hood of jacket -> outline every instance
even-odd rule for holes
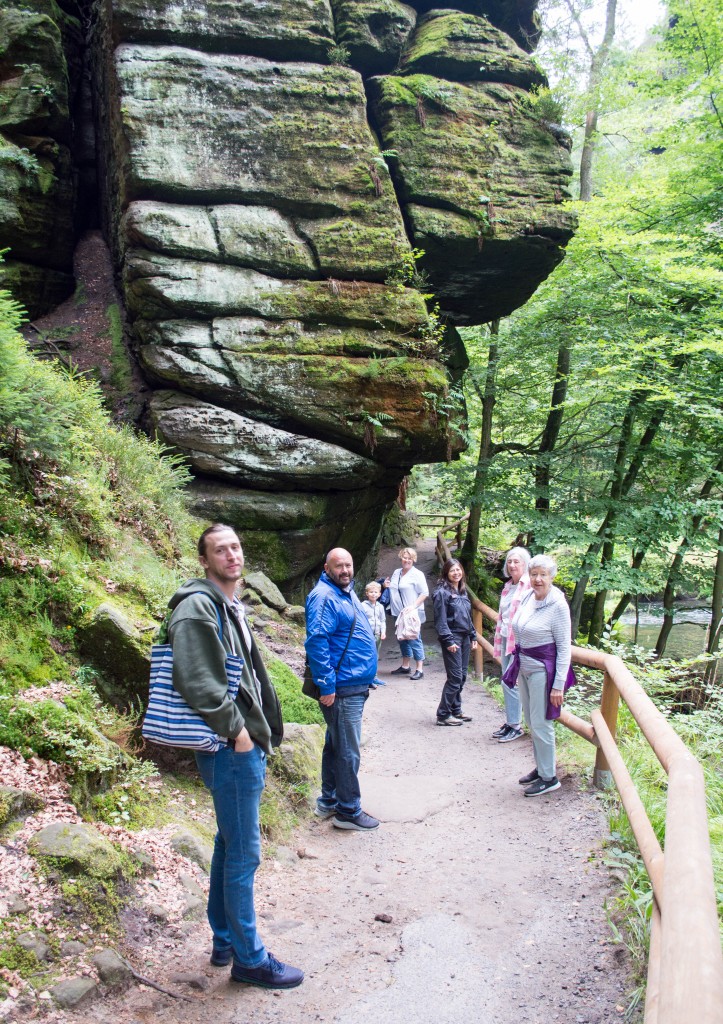
[[[199,578],[186,581],[175,593],[170,599],[168,604],[169,608],[174,609],[187,597],[193,594],[201,593],[209,597],[221,608],[225,605],[230,608],[231,603],[216,585],[204,578]]]

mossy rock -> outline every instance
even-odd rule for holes
[[[37,157],[29,149],[6,142],[0,137],[0,230],[3,241],[11,244],[12,259],[35,264],[72,276],[72,260],[76,234],[73,219],[74,191],[74,174],[70,151],[67,146],[46,140]]]
[[[171,846],[174,851],[195,863],[207,873],[210,871],[211,859],[213,851],[211,846],[192,830],[187,828],[178,830],[171,838]]]
[[[436,0],[408,0],[410,6],[422,14],[436,8],[452,6],[457,10],[488,21],[508,35],[523,49],[528,52],[534,51],[541,34],[541,22],[537,12],[538,0],[454,0],[453,4],[441,4]]]
[[[0,203],[0,239],[11,251],[13,262],[0,271],[0,287],[4,287],[36,318],[64,300],[73,290],[72,254],[77,235],[74,219],[77,184],[70,148],[74,136],[69,103],[78,85],[81,69],[82,32],[79,21],[52,0],[5,0],[0,9]]]
[[[0,288],[9,291],[15,300],[25,308],[31,318],[40,316],[72,295],[76,283],[72,274],[49,267],[40,266],[18,260],[8,259],[0,265]]]
[[[504,32],[492,25],[487,19],[456,11],[435,10],[421,18],[401,60],[400,70],[407,74],[430,74],[455,81],[488,81],[509,83],[526,89],[547,85],[546,77],[539,66]]]
[[[426,323],[427,311],[421,295],[412,289],[398,289],[371,282],[342,282],[281,279],[246,268],[193,260],[180,260],[143,250],[132,250],[127,253],[124,269],[124,283],[128,305],[133,317],[152,320],[193,318],[197,320],[239,316],[259,317],[282,321],[290,320],[315,324],[382,329],[419,338],[422,326]]]
[[[285,726],[284,739],[273,762],[273,771],[277,778],[285,780],[294,799],[303,804],[310,805],[314,788],[318,787],[320,776],[321,756],[324,743],[324,729],[319,724],[290,724]]]
[[[378,149],[366,117],[366,98],[361,76],[346,67],[200,52],[175,46],[126,44],[115,49],[113,75],[118,107],[113,110],[113,141],[121,179],[119,197],[125,203],[150,196],[173,202],[213,204],[237,203],[266,206],[301,217],[324,218],[353,213],[360,224],[399,225],[401,239],[405,235],[385,161],[377,162]],[[352,210],[355,200],[364,204]]]
[[[378,507],[385,507],[396,497],[398,486],[389,486],[346,492],[307,493],[296,491],[278,491],[242,490],[207,478],[197,477],[190,486],[192,511],[200,518],[210,521],[230,522],[244,538],[246,530],[312,530],[323,524],[345,522]],[[278,576],[267,573],[277,582]],[[256,564],[255,559],[249,559],[249,563]]]
[[[286,608],[288,603],[283,595],[275,584],[263,572],[245,572],[244,580],[245,584],[259,595],[262,600],[263,604],[279,612],[283,612]]]
[[[524,303],[560,260],[575,225],[574,215],[563,206],[572,169],[568,150],[536,116],[526,91],[510,84],[491,82],[456,83],[426,74],[373,78],[368,84],[370,102],[378,123],[384,147],[395,151],[394,172],[399,196],[411,228],[413,244],[426,252],[419,264],[428,274],[441,307],[458,323],[480,323],[508,314]]]
[[[317,702],[309,699],[301,692],[302,682],[298,675],[287,665],[279,659],[267,653],[265,659],[267,670],[277,692],[281,703],[284,720],[284,728],[286,737],[288,727],[299,724],[304,725],[322,725],[324,720]]]
[[[31,814],[43,807],[45,803],[41,797],[30,791],[6,786],[0,786],[0,828],[10,820]]]
[[[91,978],[79,976],[60,981],[49,990],[53,1001],[63,1009],[76,1009],[93,1001],[99,994],[97,983]]]
[[[307,435],[321,433],[327,440],[344,445],[362,456],[371,454],[389,464],[409,466],[418,461],[438,461],[446,457],[450,446],[447,419],[433,415],[435,405],[445,406],[449,381],[444,368],[434,357],[440,353],[434,345],[424,359],[411,350],[390,358],[376,357],[369,359],[324,355],[267,355],[261,360],[253,353],[225,350],[218,340],[213,348],[147,346],[142,349],[143,364],[158,381],[224,406],[234,412],[264,420],[280,420]],[[459,450],[460,443],[452,438],[452,450]]]
[[[231,5],[225,0],[195,0],[190,4],[179,5],[176,0],[115,0],[107,7],[112,10],[112,29],[115,40],[161,43],[170,42],[195,49],[260,55],[279,60],[325,61],[328,49],[334,40],[334,24],[326,0],[266,0],[260,5],[257,0],[235,0]]]
[[[131,204],[124,216],[120,230],[130,244],[136,247],[184,259],[197,259],[249,267],[274,276],[319,278],[319,270],[308,242],[299,236],[291,219],[270,208],[228,204],[215,207],[208,207],[141,201]]]
[[[384,470],[370,459],[350,452],[340,446],[282,430],[177,392],[159,390],[150,401],[151,422],[157,436],[167,445],[186,457],[197,471],[248,486],[271,490],[283,490],[293,483],[301,490],[337,490],[358,489],[379,480]]]
[[[338,43],[349,50],[350,64],[365,76],[391,72],[397,65],[405,43],[416,21],[416,12],[409,5],[398,0],[331,0],[335,18]]]
[[[409,546],[414,547],[421,534],[418,519],[414,513],[407,511],[402,511],[396,503],[391,508],[384,521],[383,534],[383,540],[386,545],[394,547]]]
[[[84,824],[73,824],[65,822],[55,822],[45,827],[34,835],[28,845],[29,852],[34,856],[73,872],[78,871],[92,878],[101,880],[118,878],[123,874],[124,860],[117,848],[91,826]]]
[[[148,635],[143,635],[118,606],[106,601],[97,606],[92,613],[90,619],[78,627],[78,633],[80,649],[103,673],[96,684],[104,690],[103,696],[115,705],[127,706],[139,697],[147,697],[150,668],[150,649]]]

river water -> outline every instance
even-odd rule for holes
[[[664,657],[673,660],[692,658],[704,653],[707,637],[707,632],[711,617],[709,608],[676,608],[673,626],[667,642]],[[637,645],[643,648],[654,649],[663,620],[663,610],[661,602],[641,602],[639,606],[639,623]],[[635,634],[635,608],[630,606],[620,619],[622,637],[626,640],[632,642]]]

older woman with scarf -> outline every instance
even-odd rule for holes
[[[502,677],[511,662],[515,645],[515,638],[511,623],[522,599],[530,590],[530,584],[527,568],[531,557],[529,551],[523,547],[513,547],[507,554],[502,571],[507,580],[501,592],[499,604],[499,615],[495,629],[493,655],[500,659]],[[502,689],[506,716],[504,724],[492,733],[492,737],[503,743],[510,742],[523,737],[521,704],[517,688],[509,687],[502,681]]]
[[[536,767],[520,779],[526,797],[534,797],[557,790],[561,786],[556,774],[554,719],[559,718],[565,690],[576,682],[571,667],[571,622],[569,609],[563,592],[552,584],[557,571],[556,561],[545,554],[532,557],[528,567],[531,590],[522,600],[512,622],[516,643],[513,658],[505,674],[505,682],[510,686],[518,685],[524,713],[532,736]]]

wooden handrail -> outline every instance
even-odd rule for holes
[[[589,724],[563,708],[559,722],[596,745],[595,784],[602,787],[614,779],[652,885],[654,896],[644,1024],[719,1024],[723,1017],[723,967],[702,768],[620,658],[600,651],[572,646],[572,662],[604,673],[600,710],[593,710]],[[665,845],[663,852],[615,740],[619,698],[624,701],[668,776]],[[481,632],[484,617],[496,624],[498,613],[470,592],[479,644],[474,670],[481,678],[483,649],[494,659],[493,647]],[[436,555],[440,564],[452,555],[443,533],[461,529],[463,519],[437,533]]]

